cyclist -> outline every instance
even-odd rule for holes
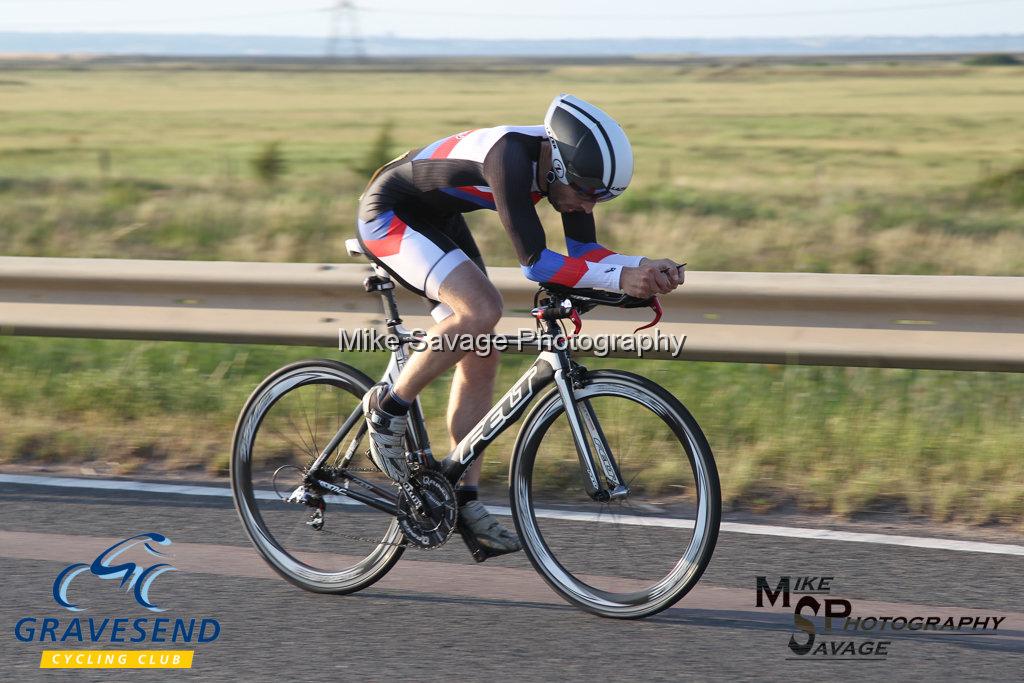
[[[525,277],[536,282],[624,291],[642,299],[674,290],[683,278],[675,261],[619,254],[597,243],[593,206],[625,191],[633,172],[632,148],[622,128],[600,108],[565,93],[551,101],[543,125],[495,127],[464,131],[399,157],[376,171],[360,200],[357,235],[364,251],[405,287],[429,299],[435,324],[428,332],[429,336],[491,334],[502,313],[502,297],[487,277],[482,258],[462,214],[482,208],[495,209],[514,246]],[[409,406],[424,387],[454,365],[455,369],[446,419],[454,447],[490,409],[499,360],[496,351],[485,357],[463,351],[431,349],[413,353],[394,386],[376,384],[363,399],[374,463],[389,477],[399,480],[407,468],[404,441]],[[460,519],[492,556],[521,549],[517,535],[501,526],[476,498],[482,459],[478,459],[465,475],[457,491]],[[543,196],[561,214],[569,256],[549,251],[535,205]]]

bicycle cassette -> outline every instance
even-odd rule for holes
[[[458,506],[455,492],[452,486],[444,476],[436,472],[425,470],[415,474],[406,482],[399,485],[398,516],[399,526],[411,545],[426,549],[435,548],[445,543],[451,536],[456,526],[458,518]]]

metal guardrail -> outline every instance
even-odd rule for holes
[[[688,360],[1004,371],[1024,371],[1024,277],[857,275],[703,272],[688,272],[686,285],[663,299],[665,311],[660,333],[687,337],[679,359]],[[21,335],[287,344],[337,347],[339,330],[381,326],[380,298],[364,293],[361,283],[370,268],[360,264],[299,264],[0,257],[0,333]],[[513,268],[493,268],[488,271],[505,298],[506,314],[497,330],[508,335],[533,326],[528,314],[536,287]],[[584,318],[583,334],[628,334],[645,319],[647,311],[597,308]],[[399,297],[408,327],[427,327],[431,322],[421,301],[403,292]],[[645,357],[672,357],[666,348]]]

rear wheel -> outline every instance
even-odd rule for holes
[[[721,501],[718,475],[711,449],[694,418],[675,397],[647,379],[621,371],[602,370],[589,373],[585,387],[574,390],[576,399],[590,404],[630,493],[622,499],[596,503],[587,495],[564,407],[557,392],[552,392],[533,410],[519,434],[512,466],[512,512],[528,558],[549,585],[570,603],[606,617],[641,618],[670,607],[694,587],[710,561],[718,535]]]
[[[293,583],[312,592],[347,593],[365,588],[386,574],[402,554],[404,538],[394,517],[341,495],[321,495],[323,519],[319,529],[315,519],[316,507],[285,500],[302,485],[305,473],[336,432],[356,410],[361,417],[361,398],[373,383],[364,373],[344,364],[326,359],[291,364],[270,375],[254,392],[241,413],[236,429],[231,462],[231,481],[236,507],[245,529],[257,549],[274,570]],[[382,486],[391,487],[391,482],[367,458],[362,419],[354,419],[351,428],[324,463],[327,468],[342,468]],[[353,458],[344,463],[344,454],[351,449],[356,439]]]

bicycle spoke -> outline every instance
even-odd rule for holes
[[[277,435],[283,440],[287,442],[294,447],[299,451],[305,453],[308,457],[309,453],[305,445],[301,445],[297,443],[293,440],[288,437],[276,427],[272,427],[272,433]]]
[[[318,456],[323,433],[329,433],[331,440],[346,423],[351,433],[342,434],[338,451],[328,455],[338,462],[345,443],[357,438],[360,420],[350,420],[369,385],[369,381],[349,382],[342,364],[319,360],[295,368],[292,374],[284,373],[263,389],[264,395],[250,401],[237,429],[232,484],[246,530],[262,555],[291,581],[318,591],[347,592],[372,582],[388,570],[403,550],[401,535],[394,517],[340,494],[330,493],[304,483],[305,471]],[[282,496],[296,495],[295,502],[255,495],[269,481]],[[359,474],[377,485],[390,485],[390,480],[374,469]],[[239,439],[247,439],[244,448],[239,449]],[[302,381],[296,382],[296,373],[301,373]],[[281,468],[282,463],[296,467]]]
[[[316,394],[314,404],[314,412],[313,427],[314,431],[313,436],[313,444],[319,454],[319,450],[317,437],[319,428],[319,409],[321,392],[317,391]]]
[[[309,435],[311,440],[313,453],[318,453],[318,451],[313,427],[310,424],[308,412],[305,407],[301,392],[298,398],[303,418],[306,424]]]
[[[296,425],[292,416],[289,411],[285,416],[288,422],[293,428],[298,439],[302,442],[303,446],[302,450],[308,454],[314,453],[313,449],[308,445],[303,437],[301,428]]]
[[[563,598],[606,616],[641,616],[666,608],[693,586],[707,562],[714,545],[702,542],[710,534],[717,535],[718,513],[717,478],[709,473],[701,481],[716,487],[695,505],[714,506],[702,519],[706,523],[698,528],[693,498],[682,493],[697,490],[697,473],[679,434],[699,431],[692,421],[685,431],[679,426],[688,415],[685,410],[668,407],[655,395],[645,393],[644,380],[618,371],[601,371],[601,374],[630,377],[629,383],[591,384],[577,391],[577,398],[592,406],[594,432],[601,431],[629,492],[623,497],[601,502],[570,493],[565,484],[565,445],[574,443],[562,405],[555,411],[537,410],[535,423],[524,426],[523,450],[517,453],[513,469],[513,507],[535,566]],[[583,514],[565,516],[527,515],[520,511],[553,503],[555,508]],[[710,449],[697,454],[713,468]],[[657,523],[643,523],[654,517],[660,518]]]

